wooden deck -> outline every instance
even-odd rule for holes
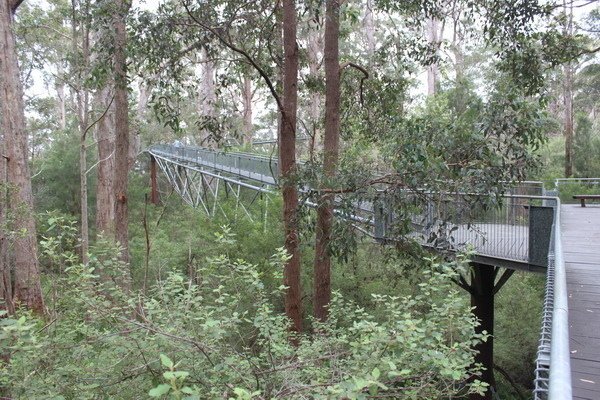
[[[600,399],[600,205],[590,205],[584,208],[578,205],[563,205],[561,209],[561,229],[564,257],[566,265],[569,315],[569,329],[571,360],[573,399]]]

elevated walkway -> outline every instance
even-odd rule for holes
[[[511,269],[545,272],[554,204],[551,199],[536,195],[510,194],[506,195],[501,209],[486,209],[466,202],[463,194],[449,194],[443,200],[421,192],[421,203],[424,197],[430,200],[423,213],[413,215],[414,238],[421,239],[425,247],[440,248],[440,243],[430,243],[431,233],[436,229],[435,220],[442,218],[452,221],[445,234],[450,243],[443,243],[441,247],[450,247],[454,250],[462,250],[471,245],[475,251],[474,262]],[[207,212],[218,209],[217,186],[208,184],[209,180],[219,180],[230,186],[234,185],[260,192],[270,192],[278,183],[278,159],[237,152],[224,152],[200,147],[159,144],[145,150],[154,158],[173,186],[188,203],[196,207],[202,205]],[[381,242],[394,242],[397,236],[392,228],[394,217],[393,206],[386,203],[363,202],[355,205],[353,214],[344,216],[360,225],[360,230]],[[526,186],[526,192],[531,192],[532,187]],[[538,248],[545,249],[540,253],[535,253]],[[207,192],[212,199],[206,199]],[[541,191],[534,187],[536,193]]]
[[[600,399],[600,206],[594,205],[584,208],[571,205],[560,206],[559,198],[543,196],[543,185],[530,187],[526,183],[505,196],[499,207],[491,207],[466,201],[468,197],[487,196],[452,193],[406,193],[408,199],[413,195],[419,203],[411,213],[412,231],[409,235],[426,247],[448,250],[461,250],[468,246],[474,249],[473,263],[484,267],[472,269],[480,274],[491,274],[491,287],[477,287],[478,280],[471,278],[471,287],[465,280],[458,283],[480,297],[488,297],[488,311],[478,306],[475,311],[488,332],[493,332],[493,297],[516,269],[547,273],[547,277],[540,342],[536,361],[534,399]],[[207,213],[215,213],[223,196],[219,194],[219,181],[227,194],[235,196],[238,205],[245,210],[240,192],[241,188],[264,194],[272,193],[278,183],[278,160],[244,153],[224,152],[189,146],[155,145],[145,151],[151,155],[152,186],[156,188],[156,166],[160,167],[171,185],[185,201],[195,207],[203,207]],[[341,216],[352,221],[360,231],[383,243],[396,241],[398,237],[393,227],[396,216],[393,200],[378,196],[374,200],[353,204],[353,210]],[[441,237],[446,243],[437,243],[432,237]],[[493,340],[488,340],[488,345],[491,349]],[[491,361],[485,365],[491,370]],[[448,223],[439,225],[440,220]]]
[[[561,224],[563,251],[564,262],[565,260],[568,297],[570,357],[573,399],[600,399],[600,205],[593,204],[583,208],[578,205],[562,205],[561,210]]]

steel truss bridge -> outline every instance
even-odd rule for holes
[[[578,330],[573,328],[573,316],[580,311],[577,307],[589,307],[600,312],[600,216],[600,208],[592,211],[592,215],[584,215],[570,205],[562,205],[555,192],[547,192],[540,182],[525,182],[505,195],[501,206],[491,209],[473,210],[473,205],[464,202],[463,195],[449,196],[443,201],[428,201],[421,213],[412,216],[414,234],[408,234],[425,246],[437,248],[427,237],[435,230],[445,230],[452,250],[462,250],[469,246],[474,252],[472,260],[476,274],[471,276],[472,283],[461,282],[477,302],[476,296],[491,298],[491,321],[485,312],[478,316],[481,320],[481,327],[493,333],[493,297],[516,269],[542,273],[547,275],[541,332],[535,368],[534,399],[600,398],[600,338],[585,345],[591,349],[593,356],[583,358],[591,372],[570,367],[581,364],[569,349]],[[152,201],[158,203],[157,170],[161,170],[171,186],[185,202],[213,216],[217,213],[227,214],[221,205],[224,193],[235,201],[235,214],[253,218],[247,207],[259,196],[266,198],[276,193],[279,175],[277,159],[244,153],[225,152],[199,147],[167,145],[154,145],[146,150],[151,160]],[[568,297],[573,295],[569,287],[578,288],[577,276],[585,281],[585,276],[575,274],[572,280],[567,276],[568,256],[565,263],[565,253],[572,254],[563,248],[564,236],[560,233],[565,221],[570,224],[589,223],[590,218],[595,219],[597,230],[588,233],[597,239],[596,245],[587,248],[596,249],[598,256],[595,260],[597,283],[596,309],[585,302],[569,307]],[[355,204],[351,216],[346,213],[342,216],[351,220],[360,231],[382,243],[397,241],[393,228],[394,216],[393,207],[383,202]],[[434,222],[440,217],[452,221],[441,228]],[[585,320],[574,323],[584,326]],[[571,247],[574,242],[567,241]]]

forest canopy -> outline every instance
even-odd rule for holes
[[[513,226],[522,226],[536,200],[514,200],[536,186],[545,195],[556,179],[600,177],[600,124],[597,111],[600,88],[600,8],[590,1],[394,0],[174,0],[135,2],[127,0],[0,0],[0,395],[7,398],[340,399],[527,398],[531,392],[544,293],[544,276],[476,262],[477,249],[455,237],[474,233],[476,218],[492,225],[501,214]],[[198,166],[199,153],[214,160],[239,160],[226,168]],[[596,188],[577,183],[557,194],[564,199]],[[243,168],[262,165],[260,174],[242,176]]]

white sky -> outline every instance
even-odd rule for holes
[[[54,96],[54,88],[45,85],[42,71],[37,70],[32,72],[33,84],[26,92],[26,95],[30,97],[47,96],[49,95]],[[598,6],[598,2],[591,2],[588,0],[575,0],[575,5],[580,4],[585,4],[581,7],[574,7],[574,13],[576,21],[580,21],[586,15],[594,8]],[[157,9],[162,0],[133,0],[132,7],[152,11]],[[427,75],[425,69],[417,78],[419,83],[419,87],[415,89],[415,93],[424,93],[425,91]],[[43,7],[48,4],[45,0],[33,0],[33,2]]]

